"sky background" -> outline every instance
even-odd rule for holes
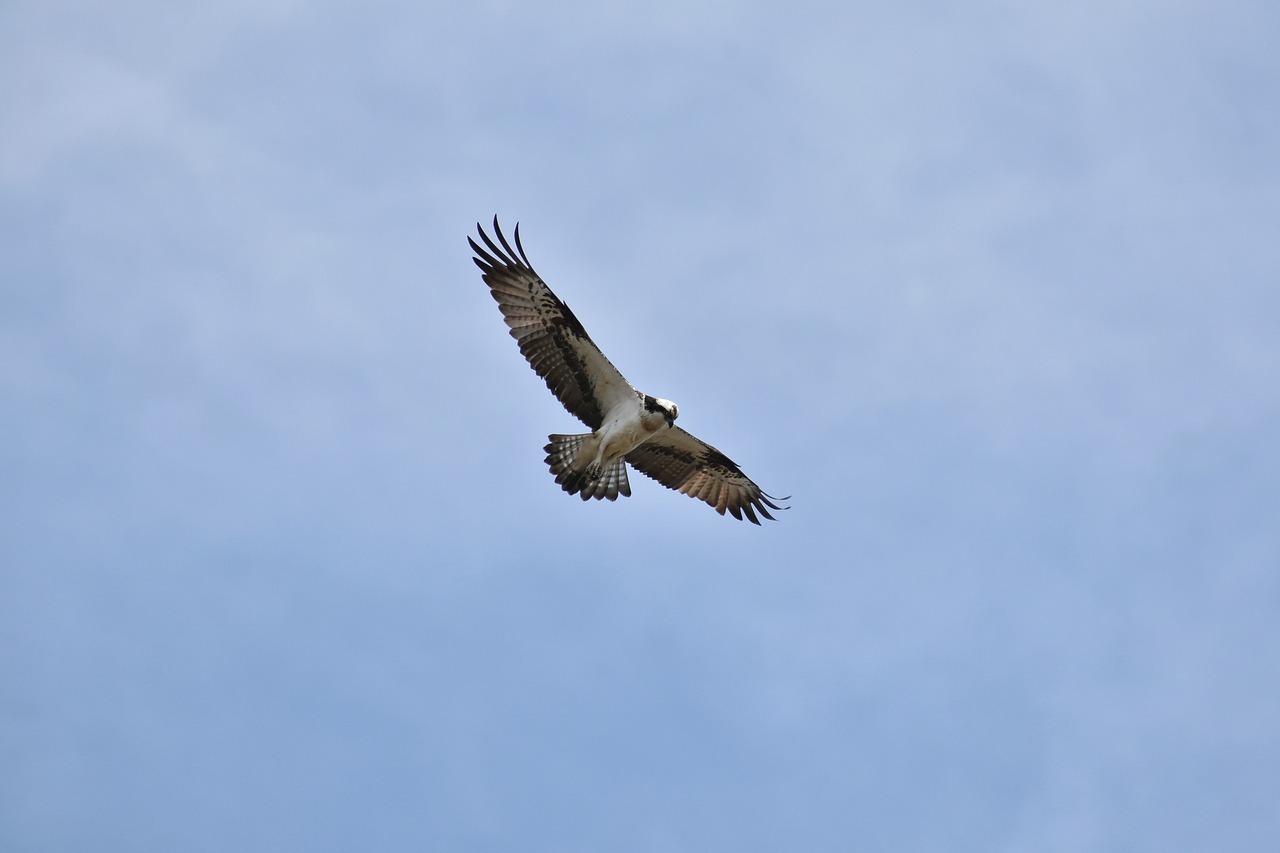
[[[19,0],[0,7],[0,845],[12,851],[440,850],[497,851],[1276,851],[1280,836],[1280,8],[1271,0],[1040,3],[828,2],[69,2]],[[587,505],[559,491],[541,460],[547,433],[579,431],[522,359],[471,261],[465,237],[495,214],[520,229],[532,262],[637,388],[679,402],[682,426],[719,447],[793,508],[764,529],[734,521],[635,474],[631,499]]]

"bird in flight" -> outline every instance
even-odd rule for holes
[[[583,499],[615,499],[631,495],[626,464],[666,486],[707,503],[719,512],[760,525],[759,516],[773,520],[769,510],[787,509],[760,488],[725,454],[673,424],[679,413],[675,403],[634,389],[590,338],[580,321],[533,269],[521,244],[518,224],[514,232],[514,250],[501,231],[496,215],[492,224],[497,243],[477,224],[482,246],[469,237],[475,261],[523,355],[567,410],[593,431],[571,435],[550,434],[545,450],[552,475],[564,490]]]

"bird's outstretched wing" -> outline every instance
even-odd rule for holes
[[[497,243],[477,224],[483,247],[470,237],[468,241],[476,255],[474,259],[500,308],[512,335],[530,364],[568,411],[594,431],[602,425],[605,413],[615,405],[635,397],[637,393],[594,343],[572,311],[550,289],[533,269],[521,245],[518,224],[514,232],[515,250],[501,232],[495,215],[493,226]]]
[[[757,513],[770,520],[774,520],[768,509],[787,510],[773,501],[787,499],[770,496],[746,476],[737,465],[720,451],[678,427],[661,430],[626,455],[626,460],[639,471],[666,486],[708,503],[722,515],[727,511],[740,521],[745,514],[747,520],[759,525]]]

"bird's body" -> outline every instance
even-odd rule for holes
[[[494,219],[497,244],[478,226],[484,247],[469,239],[483,276],[523,354],[564,406],[593,431],[585,434],[549,436],[546,461],[561,488],[586,500],[630,496],[626,467],[627,463],[665,485],[705,501],[718,510],[759,524],[757,513],[771,520],[768,509],[782,509],[721,452],[674,425],[679,409],[673,402],[641,393],[632,387],[592,341],[577,318],[533,270],[521,245],[517,225],[514,251]]]
[[[668,401],[647,398],[650,405],[646,406],[646,398],[637,395],[636,399],[615,406],[607,412],[605,421],[592,435],[586,446],[595,449],[595,454],[591,461],[585,462],[585,471],[590,476],[598,474],[599,469],[625,455],[650,438],[660,430],[671,426],[677,414],[676,406]]]
[[[619,494],[630,496],[630,490],[623,461],[627,455],[664,428],[670,428],[678,412],[676,404],[637,393],[634,398],[621,401],[606,412],[604,421],[598,429],[586,435],[551,435],[546,449],[548,456],[547,461],[560,484],[569,492],[580,494],[584,500],[594,497],[605,497],[613,501]],[[603,478],[604,482],[593,488],[590,484]]]

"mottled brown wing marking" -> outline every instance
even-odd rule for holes
[[[493,227],[497,243],[478,225],[478,232],[483,246],[470,237],[468,241],[475,254],[474,260],[500,309],[512,335],[526,359],[568,411],[594,430],[602,424],[605,413],[621,394],[634,393],[624,378],[596,346],[577,317],[550,289],[531,266],[521,243],[517,225],[514,250],[501,230],[495,217]]]
[[[766,519],[774,520],[768,509],[781,510],[788,508],[773,502],[779,499],[767,494],[751,481],[728,456],[678,427],[660,431],[626,456],[627,461],[640,472],[666,486],[707,503],[722,515],[727,512],[737,519],[745,518],[755,524],[760,524],[757,513]]]

